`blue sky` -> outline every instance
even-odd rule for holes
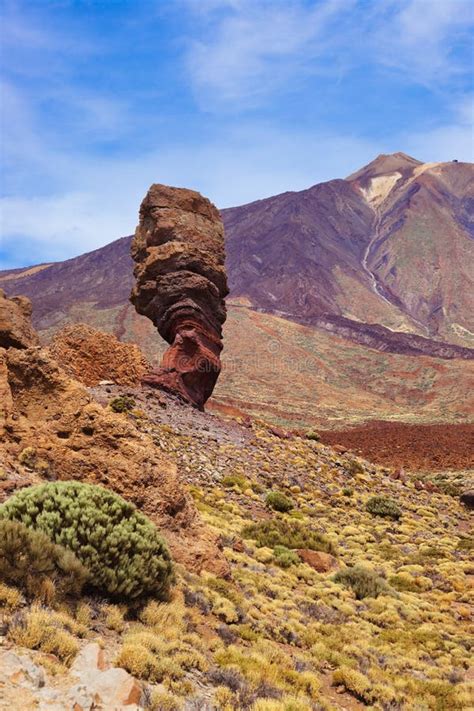
[[[0,0],[2,28],[1,84],[2,158],[0,269],[62,259],[96,248],[134,230],[140,201],[152,181],[196,188],[222,208],[349,174],[382,152],[404,151],[424,161],[473,160],[473,77],[472,38],[474,4],[470,0]]]

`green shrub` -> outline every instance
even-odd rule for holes
[[[366,597],[378,597],[378,595],[389,592],[389,587],[384,579],[379,576],[374,572],[359,565],[339,571],[333,578],[335,582],[341,584],[345,587],[352,589],[357,599],[362,599]]]
[[[319,434],[316,431],[310,430],[306,433],[306,439],[315,441],[319,442],[321,438]]]
[[[284,546],[279,545],[275,547],[273,552],[274,556],[274,562],[279,566],[283,568],[288,568],[301,562],[299,556],[293,551]]]
[[[280,492],[274,491],[276,492],[269,492],[266,497],[265,501],[267,505],[274,510],[282,513],[290,511],[293,507],[292,501],[284,494]]]
[[[50,603],[58,601],[67,596],[79,596],[88,576],[88,572],[72,551],[51,542],[46,534],[29,528],[20,522],[0,519],[0,580],[21,589],[29,599],[35,598]]]
[[[354,492],[354,490],[350,487],[346,487],[342,489],[342,494],[347,497],[349,497],[353,496]]]
[[[111,595],[132,598],[148,593],[161,594],[166,592],[172,579],[172,564],[167,547],[154,525],[130,503],[115,494],[99,486],[70,481],[49,483],[24,489],[9,499],[0,509],[0,518],[18,521],[33,529],[43,531],[51,541],[72,550],[90,573],[91,583],[98,589]]]
[[[114,412],[118,413],[122,413],[127,412],[133,409],[135,405],[135,400],[128,396],[117,396],[110,401],[109,405]]]
[[[366,503],[366,510],[373,515],[388,518],[393,520],[397,520],[401,517],[402,513],[395,501],[385,496],[374,496]]]
[[[303,548],[313,550],[325,551],[330,553],[334,553],[334,545],[322,534],[311,530],[307,525],[295,520],[286,520],[279,518],[259,522],[245,527],[242,532],[243,538],[254,539],[259,547],[267,547],[274,548],[277,546],[284,546],[289,549]]]
[[[242,492],[250,487],[250,483],[248,479],[241,475],[237,474],[231,474],[223,477],[221,482],[224,487],[229,488],[236,488]]]

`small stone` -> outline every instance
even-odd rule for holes
[[[235,540],[232,546],[233,551],[238,552],[244,552],[244,545],[242,539],[239,539]]]

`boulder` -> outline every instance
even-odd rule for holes
[[[297,553],[300,559],[318,572],[323,573],[329,572],[338,568],[339,567],[337,559],[333,556],[331,554],[320,551],[315,551],[307,549],[297,549]]]
[[[222,326],[226,318],[225,297],[228,292],[224,260],[224,229],[218,210],[210,201],[194,191],[154,184],[150,188],[140,207],[139,223],[132,244],[131,253],[136,265],[134,271],[136,282],[130,298],[138,313],[149,317],[160,334],[170,345],[164,356],[160,367],[142,378],[143,383],[175,393],[201,410],[212,393],[221,369]]]

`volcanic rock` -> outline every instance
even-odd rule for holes
[[[4,291],[0,289],[0,347],[5,348],[26,348],[39,344],[39,339],[31,324],[32,305],[30,300],[24,296],[15,296],[11,298],[7,298]]]
[[[460,496],[460,500],[466,507],[470,509],[474,509],[474,490],[464,491]]]
[[[53,337],[49,350],[53,357],[67,373],[87,386],[95,386],[103,381],[123,385],[134,385],[139,383],[143,375],[149,370],[150,366],[137,344],[127,343],[122,343],[113,335],[99,331],[85,324],[75,324],[66,326]]]
[[[302,561],[320,573],[325,573],[338,568],[338,563],[335,557],[328,553],[306,549],[297,549],[297,554]]]
[[[70,378],[45,348],[0,348],[0,436],[0,459],[8,475],[0,491],[0,501],[17,488],[45,480],[78,480],[106,486],[133,503],[156,523],[169,543],[174,559],[198,573],[203,569],[225,576],[230,568],[222,553],[219,537],[205,526],[177,470],[176,464],[157,447],[148,435],[139,431],[130,419],[101,406],[79,382]]]
[[[160,334],[172,346],[165,352],[160,368],[143,377],[143,382],[176,393],[201,410],[211,395],[221,369],[220,354],[222,347],[222,326],[226,318],[224,299],[228,292],[224,260],[224,229],[219,213],[213,204],[197,192],[153,184],[141,204],[139,222],[130,251],[136,264],[134,271],[136,282],[130,298],[138,313],[149,317]]]

